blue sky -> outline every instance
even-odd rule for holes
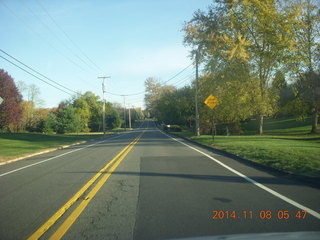
[[[184,21],[190,20],[197,9],[205,10],[211,4],[211,0],[106,0],[102,1],[50,0],[0,0],[0,25],[1,31],[0,48],[51,79],[74,91],[83,93],[87,91],[91,91],[100,96],[102,95],[101,81],[97,76],[112,76],[107,81],[107,91],[118,95],[144,92],[144,80],[149,77],[155,77],[164,82],[192,63],[189,57],[189,49],[183,46],[183,34],[182,29]],[[15,82],[23,81],[27,84],[36,84],[40,90],[40,98],[44,100],[44,107],[56,107],[60,101],[68,99],[69,95],[43,83],[0,58],[0,68],[4,69],[14,78]],[[180,87],[191,82],[194,71],[192,66],[178,76],[167,83]],[[126,97],[127,104],[139,107],[143,107],[144,94]],[[123,98],[116,95],[106,94],[107,101],[122,103]],[[1,51],[0,55],[5,56]]]

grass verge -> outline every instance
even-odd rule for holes
[[[175,134],[186,137],[192,140],[205,145],[229,152],[245,159],[288,172],[304,176],[313,177],[320,177],[320,134],[308,134],[311,128],[311,126],[307,123],[296,122],[291,119],[280,119],[278,120],[272,119],[266,122],[266,135],[253,135],[253,127],[256,123],[247,123],[244,129],[247,135],[237,136],[216,136],[214,142],[211,135],[204,135],[197,137],[188,131],[180,132],[175,132]]]
[[[267,135],[307,135],[311,130],[311,124],[312,120],[309,116],[309,118],[305,119],[305,121],[298,121],[292,118],[285,118],[275,119],[273,118],[265,119],[264,126],[264,134]],[[253,119],[250,121],[242,124],[241,128],[244,130],[245,135],[253,135],[257,134],[257,131],[259,122],[257,119]]]
[[[314,135],[306,137],[289,136],[216,136],[214,142],[211,135],[203,135],[198,137],[194,136],[189,132],[174,132],[178,135],[181,135],[199,143],[229,152],[245,159],[260,163],[264,165],[269,166],[292,173],[312,177],[320,177],[320,135]]]
[[[49,149],[52,149],[78,142],[85,141],[101,137],[101,134],[66,134],[62,135],[54,134],[47,134],[25,133],[0,133],[0,162],[6,161],[31,154]]]

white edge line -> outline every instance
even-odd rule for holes
[[[184,145],[193,150],[198,152],[214,161],[225,168],[239,176],[243,178],[247,181],[266,191],[275,196],[298,208],[307,211],[307,213],[312,215],[318,219],[320,219],[320,214],[317,212],[283,195],[275,191],[256,181],[250,178],[225,164],[211,156],[205,153],[200,150],[193,147],[167,134],[162,131],[159,130],[161,133],[174,140]]]
[[[1,177],[17,172],[27,168],[41,164],[52,160],[69,154],[74,152],[82,150],[86,148],[91,147],[98,144],[114,139],[118,138],[124,135],[124,134],[133,133],[134,131],[130,132],[129,132],[121,134],[117,136],[111,137],[101,141],[97,142],[93,144],[87,145],[84,147],[73,150],[56,156],[43,160],[39,162],[34,163],[29,165],[27,165],[23,167],[12,170],[11,171],[0,174],[0,178]]]

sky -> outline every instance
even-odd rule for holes
[[[6,53],[64,87],[54,85],[64,91],[55,88],[30,75],[0,57],[0,68],[8,72],[16,83],[22,81],[27,85],[35,84],[40,90],[40,97],[43,101],[42,107],[56,107],[61,101],[69,99],[74,92],[84,93],[91,91],[102,98],[102,79],[97,77],[107,76],[105,87],[107,92],[105,96],[107,101],[123,104],[123,95],[130,95],[125,97],[126,106],[144,107],[144,82],[149,77],[154,77],[163,82],[179,87],[190,84],[194,77],[194,67],[189,56],[190,49],[183,44],[183,33],[182,29],[185,21],[189,21],[197,9],[206,10],[212,1],[207,0],[65,0],[0,0],[0,27],[1,31],[0,44],[0,56],[4,57],[27,70],[32,72],[4,53]],[[184,69],[182,73],[169,81],[168,80]],[[43,80],[51,82],[42,76],[34,74]],[[22,91],[25,101],[28,97],[27,93]]]

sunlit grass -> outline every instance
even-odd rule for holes
[[[235,136],[215,136],[214,142],[211,135],[204,135],[197,137],[189,131],[187,131],[180,133],[175,133],[182,135],[200,143],[220,149],[229,152],[246,159],[289,172],[303,175],[320,177],[320,134],[308,134],[311,128],[310,121],[304,122],[298,122],[292,119],[275,120],[274,119],[266,121],[266,135],[253,135],[253,126],[256,127],[255,122],[248,123],[243,127],[249,135]]]
[[[97,138],[103,136],[100,134],[66,134],[62,135],[54,134],[47,134],[25,133],[0,133],[0,161],[10,160],[11,159],[29,154],[35,153],[46,149],[55,148],[65,145],[71,144],[77,142],[84,141]]]
[[[305,121],[298,121],[294,119],[266,119],[264,125],[264,134],[268,135],[269,134],[276,135],[274,134],[285,135],[302,135],[310,133],[311,129],[311,118],[307,118]],[[258,124],[258,119],[254,119],[250,121],[242,124],[242,128],[244,131],[246,135],[252,135],[257,134]]]

